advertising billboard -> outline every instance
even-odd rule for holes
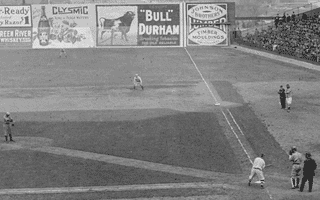
[[[96,45],[99,46],[181,46],[181,17],[180,4],[142,4],[138,5],[96,5],[97,18]]]
[[[94,5],[74,4],[51,4],[47,5],[36,5],[32,6],[33,18],[33,48],[86,48],[95,46],[95,9]]]
[[[7,27],[30,27],[32,26],[31,14],[31,6],[0,6],[0,28]]]
[[[186,26],[187,46],[223,46],[228,45],[228,36],[227,31],[228,15],[227,10],[228,12],[227,3],[186,3]]]
[[[0,6],[0,48],[32,48],[32,11],[31,6]]]
[[[180,4],[174,4],[172,5],[168,4],[162,4],[158,5],[140,5],[139,7],[138,20],[139,18],[138,29],[138,45],[143,46],[180,46],[180,35],[182,34],[180,31]]]
[[[31,28],[0,28],[0,48],[31,48],[32,46],[32,32]]]
[[[97,46],[137,46],[137,38],[138,32],[137,27],[138,21],[137,16],[138,6],[132,5],[115,6],[109,5],[96,5],[96,14],[97,20],[96,18],[97,25],[96,38]]]

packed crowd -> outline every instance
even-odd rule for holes
[[[240,41],[246,44],[257,47],[272,51],[276,51],[280,54],[285,54],[303,59],[306,59],[311,61],[320,62],[320,18],[319,14],[315,14],[312,16],[308,16],[304,14],[301,16],[297,16],[293,13],[292,15],[285,15],[281,17],[277,16],[274,21],[274,26],[270,26],[265,30],[258,31],[257,28],[254,34],[248,34],[240,39]]]

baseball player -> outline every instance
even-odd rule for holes
[[[292,91],[289,84],[286,85],[287,88],[285,92],[286,94],[286,99],[287,107],[287,111],[290,112],[290,108],[292,101]]]
[[[264,184],[265,180],[263,173],[263,171],[262,171],[265,167],[265,162],[263,158],[264,156],[264,154],[261,154],[261,156],[256,158],[255,159],[253,163],[252,170],[251,168],[251,173],[249,177],[249,181],[248,184],[250,187],[251,183],[251,182],[255,175],[257,175],[259,180],[260,180],[260,185],[262,189],[264,188]]]
[[[315,177],[315,171],[317,167],[317,165],[314,159],[311,158],[311,155],[308,151],[305,155],[306,159],[304,162],[303,172],[303,176],[300,188],[300,192],[303,192],[304,187],[307,180],[309,183],[309,192],[312,192],[313,180],[314,175]]]
[[[142,84],[142,80],[140,76],[137,74],[134,76],[133,82],[134,84],[134,88],[133,89],[135,90],[137,86],[140,86],[143,91],[144,89],[144,88]]]
[[[278,93],[280,96],[280,100],[281,108],[284,109],[286,108],[286,95],[285,90],[282,85],[280,85],[280,89],[279,89]]]
[[[65,49],[62,48],[61,50],[60,48],[60,52],[59,57],[60,58],[64,55],[66,59],[67,57],[67,55]]]
[[[302,154],[298,152],[296,147],[294,145],[289,152],[289,161],[293,162],[292,166],[291,175],[291,179],[292,189],[299,188],[300,176],[301,171],[302,167],[301,166],[303,159],[303,158]]]
[[[5,116],[4,114],[4,125],[3,123],[4,131],[5,140],[7,143],[8,139],[8,135],[10,139],[10,141],[14,142],[12,141],[14,141],[12,138],[11,126],[15,126],[14,125],[13,119],[10,117],[10,113],[9,112],[6,112]]]

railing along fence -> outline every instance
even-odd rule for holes
[[[236,22],[236,25],[237,29],[241,31],[241,35],[244,36],[248,34],[254,34],[256,30],[260,31],[268,29],[270,26],[273,27],[275,26],[275,22],[273,18],[272,20],[254,20],[240,21]],[[275,10],[277,14],[274,14],[273,17],[276,17],[278,13],[280,18],[284,17],[284,13],[286,17],[287,15],[292,16],[292,14],[295,14],[297,18],[301,18],[302,14],[303,13],[310,12],[310,11],[315,9],[320,8],[320,0],[319,2],[315,2],[307,4],[305,4],[301,6],[293,8],[290,8],[285,6],[277,8],[273,9]]]

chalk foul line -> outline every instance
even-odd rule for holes
[[[154,184],[131,185],[111,186],[100,186],[78,187],[72,187],[50,188],[34,188],[12,189],[4,189],[0,190],[0,195],[11,195],[34,194],[47,194],[68,193],[75,193],[98,192],[113,192],[126,191],[149,190],[170,189],[201,188],[217,188],[232,189],[236,190],[241,188],[240,187],[228,185],[229,184],[216,184],[205,182],[200,182],[198,183],[176,183]]]

